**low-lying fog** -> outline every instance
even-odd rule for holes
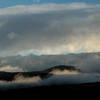
[[[58,70],[55,70],[51,72],[50,73],[54,74],[50,77],[48,77],[44,79],[40,79],[42,78],[39,76],[29,77],[25,77],[21,75],[17,75],[14,80],[9,82],[5,81],[0,81],[0,89],[4,89],[2,90],[13,88],[17,88],[21,87],[21,88],[25,87],[29,87],[42,86],[55,85],[59,85],[74,84],[88,83],[95,82],[100,82],[100,74],[98,73],[83,73],[75,71],[70,71],[66,70],[62,71]]]

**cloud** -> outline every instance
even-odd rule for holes
[[[8,38],[11,39],[13,39],[17,37],[16,33],[12,32],[8,34]]]
[[[0,9],[0,15],[4,15],[15,14],[22,14],[37,13],[42,13],[50,11],[55,11],[70,10],[76,10],[80,9],[93,8],[98,8],[99,6],[99,4],[95,5],[96,6],[92,5],[88,5],[85,3],[73,3],[65,4],[61,4],[47,3],[49,4],[45,4],[31,5],[27,6],[23,5],[19,5],[6,8]],[[36,3],[37,1],[37,3],[41,1],[37,0],[35,0]]]
[[[14,83],[35,83],[41,81],[41,78],[39,76],[29,77],[25,77],[22,75],[18,75],[14,77],[16,78],[11,82]]]
[[[33,3],[40,3],[41,0],[33,0]]]
[[[57,69],[52,71],[51,70],[50,74],[57,75],[76,75],[80,73],[78,71],[74,71],[64,70],[62,71]]]
[[[41,82],[41,85],[61,85],[64,84],[62,85],[66,84],[64,85],[69,84],[77,84],[88,83],[99,82],[100,80],[99,76],[100,76],[99,74],[94,74],[82,73],[84,74],[72,75],[55,75],[49,78],[48,79]]]
[[[29,52],[33,53],[42,54],[61,54],[72,53],[87,52],[91,52],[100,51],[100,45],[99,47],[100,41],[100,27],[99,29],[100,23],[100,17],[99,4],[93,5],[88,4],[84,3],[71,3],[67,4],[43,4],[27,6],[21,5],[13,6],[15,7],[4,8],[0,10],[0,22],[2,23],[0,26],[0,55],[3,56],[7,56],[19,54],[25,55],[23,53],[29,54]]]
[[[19,88],[21,83],[21,87],[24,86],[25,88],[25,85],[29,87],[34,86],[32,87],[39,86],[44,86],[53,85],[68,84],[76,84],[87,83],[96,82],[100,82],[100,77],[99,79],[100,75],[96,73],[94,74],[93,72],[92,74],[88,73],[81,73],[83,74],[79,73],[81,74],[71,74],[73,75],[69,74],[71,75],[65,74],[54,75],[46,79],[42,80],[41,79],[40,77],[35,77],[29,78],[31,77],[27,78],[26,78],[22,76],[18,76],[15,81],[9,82],[16,86],[17,85],[19,85]]]
[[[7,60],[3,59],[1,60],[1,64],[6,64],[7,62]]]
[[[60,85],[64,84],[62,85],[66,84],[64,85],[69,84],[80,84],[87,83],[100,82],[100,74],[98,73],[80,73],[76,74],[54,74],[50,77],[42,80],[39,76],[29,77],[25,77],[22,75],[18,75],[14,77],[16,78],[12,81],[6,82],[8,81],[2,81],[1,79],[0,84],[0,89],[4,89],[3,90],[7,89],[18,88],[16,89],[21,88],[30,87],[41,86],[56,85]],[[63,72],[65,72],[64,70]]]
[[[12,66],[8,65],[6,66],[0,67],[0,71],[11,72],[23,72],[23,69],[17,66]]]

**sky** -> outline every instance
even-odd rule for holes
[[[38,4],[47,3],[59,3],[57,4],[65,3],[78,2],[82,2],[95,4],[96,3],[100,3],[100,1],[98,0],[0,0],[0,8],[3,8],[16,5],[27,5],[36,4],[40,3]]]
[[[16,5],[27,5],[36,4],[40,3],[38,4],[47,3],[59,3],[57,4],[65,3],[78,2],[92,3],[96,4],[94,3],[100,3],[100,1],[98,0],[0,0],[0,8],[4,8]]]
[[[27,55],[31,53],[38,55],[45,54],[45,55],[50,54],[58,55],[59,54],[77,53],[84,52],[100,52],[100,1],[98,0],[0,0],[0,56],[6,56],[19,55],[19,54],[23,55]]]

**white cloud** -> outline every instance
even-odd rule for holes
[[[41,81],[41,78],[39,76],[29,77],[25,77],[21,75],[17,75],[13,81],[11,82],[16,83],[35,83]]]
[[[11,72],[22,72],[23,70],[23,69],[17,66],[12,66],[8,65],[6,66],[0,67],[0,71]]]
[[[61,70],[56,69],[50,72],[50,73],[54,75],[76,75],[80,73],[77,71],[73,71],[65,70],[61,71]]]
[[[0,15],[6,15],[13,14],[11,15],[16,14],[23,14],[34,13],[32,14],[36,13],[40,13],[52,11],[68,10],[76,10],[80,9],[93,8],[100,8],[100,7],[99,3],[98,5],[89,5],[85,3],[75,3],[63,4],[59,4],[47,3],[49,4],[45,4],[31,5],[27,6],[23,5],[19,5],[6,8],[0,9]]]

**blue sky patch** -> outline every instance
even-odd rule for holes
[[[40,3],[38,4],[45,3],[68,3],[75,2],[79,2],[92,3],[93,4],[100,3],[100,0],[0,0],[0,8],[6,8],[11,6],[20,5],[28,5],[37,4]]]

